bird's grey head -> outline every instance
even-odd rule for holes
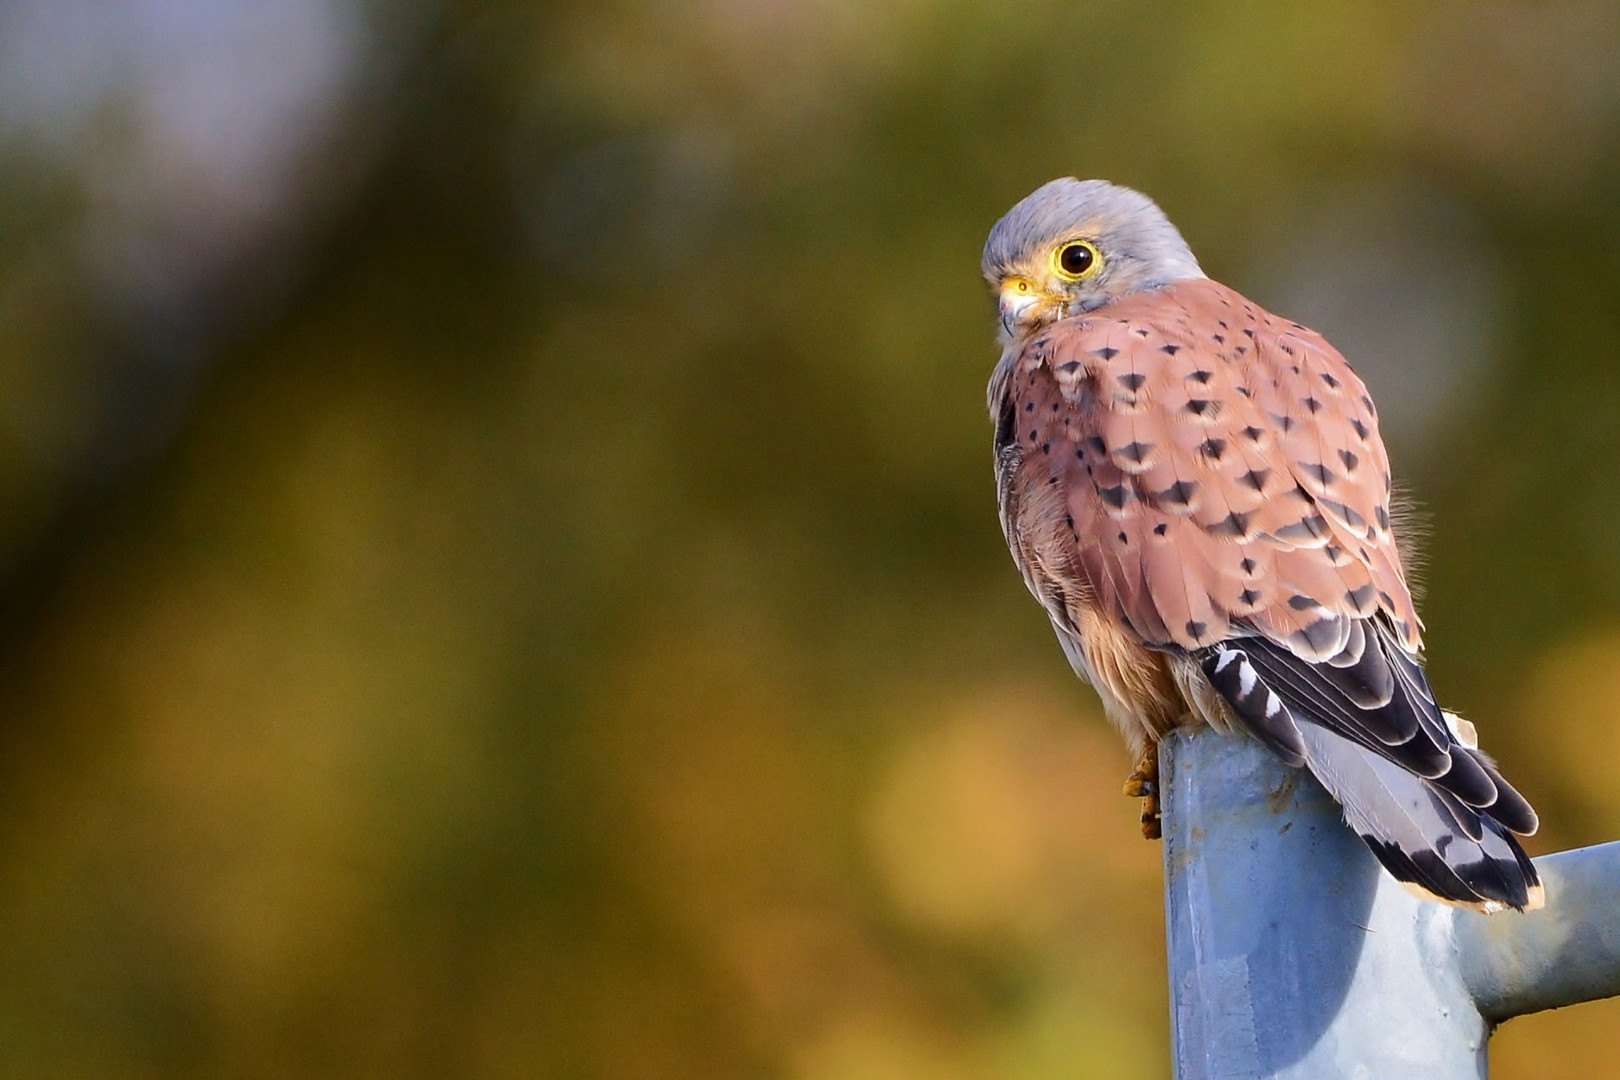
[[[1176,280],[1205,277],[1184,239],[1152,200],[1138,192],[1103,181],[1065,178],[1048,182],[1014,206],[992,229],[984,250],[983,271],[999,298],[1003,338],[1009,338],[1059,318],[1092,310],[1129,293],[1159,288]]]

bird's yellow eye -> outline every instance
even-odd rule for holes
[[[1088,241],[1077,241],[1067,242],[1056,250],[1053,260],[1056,273],[1065,280],[1078,280],[1096,271],[1102,264],[1101,256],[1096,247]]]

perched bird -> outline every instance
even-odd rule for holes
[[[1073,668],[1093,686],[1141,760],[1127,793],[1155,795],[1157,742],[1173,726],[1202,723],[1252,734],[1290,765],[1307,768],[1341,804],[1347,821],[1391,874],[1423,895],[1482,911],[1537,908],[1544,899],[1536,870],[1515,838],[1537,829],[1535,811],[1477,748],[1471,725],[1439,708],[1421,665],[1421,627],[1399,551],[1389,464],[1369,392],[1338,351],[1314,331],[1273,314],[1206,276],[1181,235],[1149,197],[1101,180],[1058,179],[1031,193],[993,227],[982,268],[999,300],[1001,355],[989,385],[1000,515],[1006,539],[1029,588],[1046,610]],[[1157,836],[1156,803],[1144,812],[1145,832]]]

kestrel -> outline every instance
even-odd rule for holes
[[[1150,198],[1107,182],[1059,179],[1034,191],[993,227],[982,268],[999,299],[1001,355],[988,388],[1001,521],[1013,558],[1052,622],[1065,653],[1143,760],[1127,791],[1152,794],[1158,740],[1174,726],[1202,723],[1252,734],[1291,766],[1307,768],[1341,805],[1347,821],[1391,875],[1426,896],[1482,911],[1537,908],[1544,899],[1536,871],[1515,837],[1536,831],[1537,815],[1474,742],[1472,726],[1439,707],[1421,666],[1421,627],[1402,563],[1391,506],[1391,474],[1374,406],[1363,383],[1326,339],[1206,277],[1181,235]],[[1155,810],[1143,822],[1156,835]]]

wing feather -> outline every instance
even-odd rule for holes
[[[1194,650],[1233,632],[1234,618],[1313,659],[1342,652],[1353,620],[1384,612],[1410,649],[1418,648],[1420,625],[1403,575],[1389,508],[1389,467],[1366,389],[1337,352],[1316,334],[1267,313],[1214,281],[1197,280],[1123,298],[1092,316],[1063,320],[1003,362],[1001,378],[1013,435],[1028,463],[1041,459],[1028,484],[1054,484],[1066,493],[1078,571],[1105,611],[1118,613],[1146,643]]]

